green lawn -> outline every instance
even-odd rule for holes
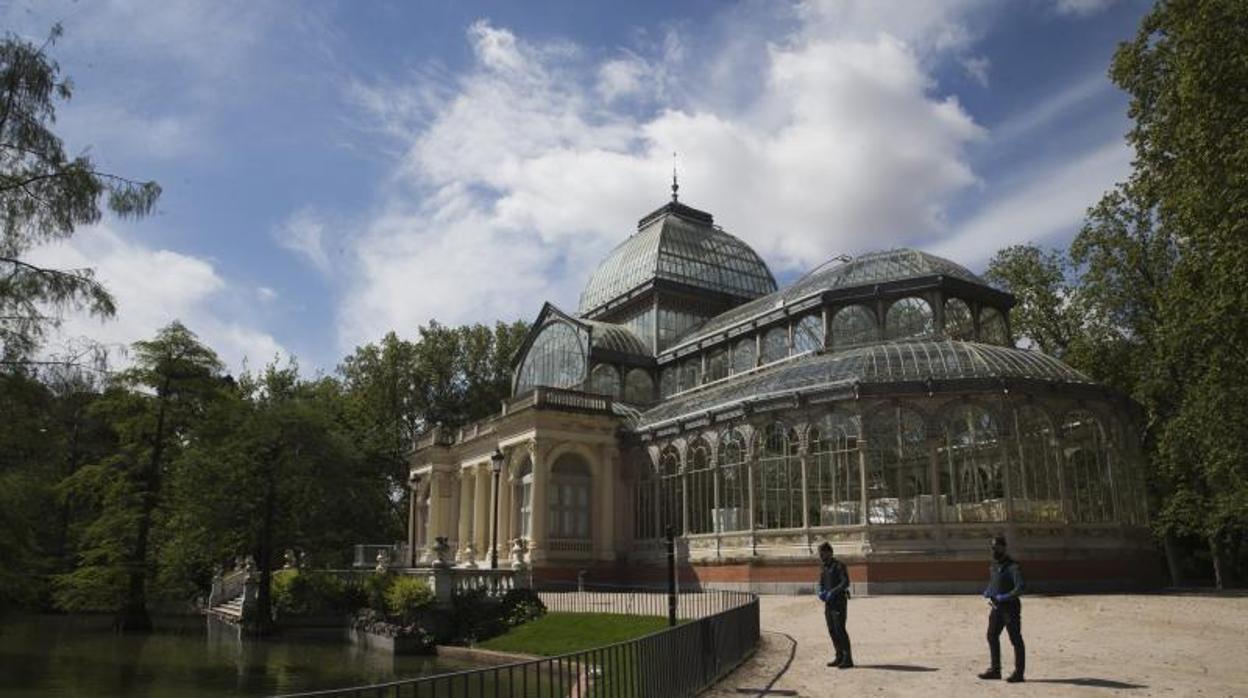
[[[547,656],[551,656],[604,646],[649,634],[667,627],[667,619],[660,616],[640,616],[616,614],[576,613],[555,613],[551,612],[539,619],[517,626],[506,633],[479,644],[484,649]]]

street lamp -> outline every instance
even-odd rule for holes
[[[499,484],[500,475],[505,456],[497,446],[491,457],[491,468],[493,475],[494,496],[493,501],[493,518],[491,538],[490,565],[491,569],[498,569],[497,549],[498,527],[498,512],[500,495]]]

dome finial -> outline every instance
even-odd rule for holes
[[[671,189],[672,193],[672,202],[678,202],[678,191],[679,187],[677,177],[677,169],[676,165],[677,155],[675,151],[673,153],[673,172]]]

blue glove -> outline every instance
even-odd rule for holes
[[[827,602],[829,597],[827,591],[822,591],[822,590],[817,593],[819,599],[824,602]]]
[[[997,594],[994,596],[994,600],[999,603],[1006,602],[1011,598],[1008,594]]]

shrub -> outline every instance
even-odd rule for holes
[[[279,615],[299,616],[352,611],[361,606],[360,591],[332,574],[289,569],[273,573],[271,590],[273,605]]]
[[[505,632],[508,627],[501,616],[502,604],[498,598],[490,596],[485,588],[461,591],[454,597],[453,604],[454,627],[457,635],[456,640],[465,644],[470,644],[490,638]]]
[[[390,572],[378,574],[370,574],[365,578],[362,586],[368,607],[380,613],[386,613],[386,593],[395,580],[397,576]]]
[[[399,577],[390,584],[384,593],[385,609],[389,614],[399,619],[403,624],[409,624],[413,622],[418,611],[432,603],[435,594],[423,580],[411,577]]]
[[[531,589],[511,589],[504,596],[501,604],[500,615],[504,623],[509,627],[513,627],[529,621],[539,618],[547,612],[547,608],[541,600],[536,592]]]

